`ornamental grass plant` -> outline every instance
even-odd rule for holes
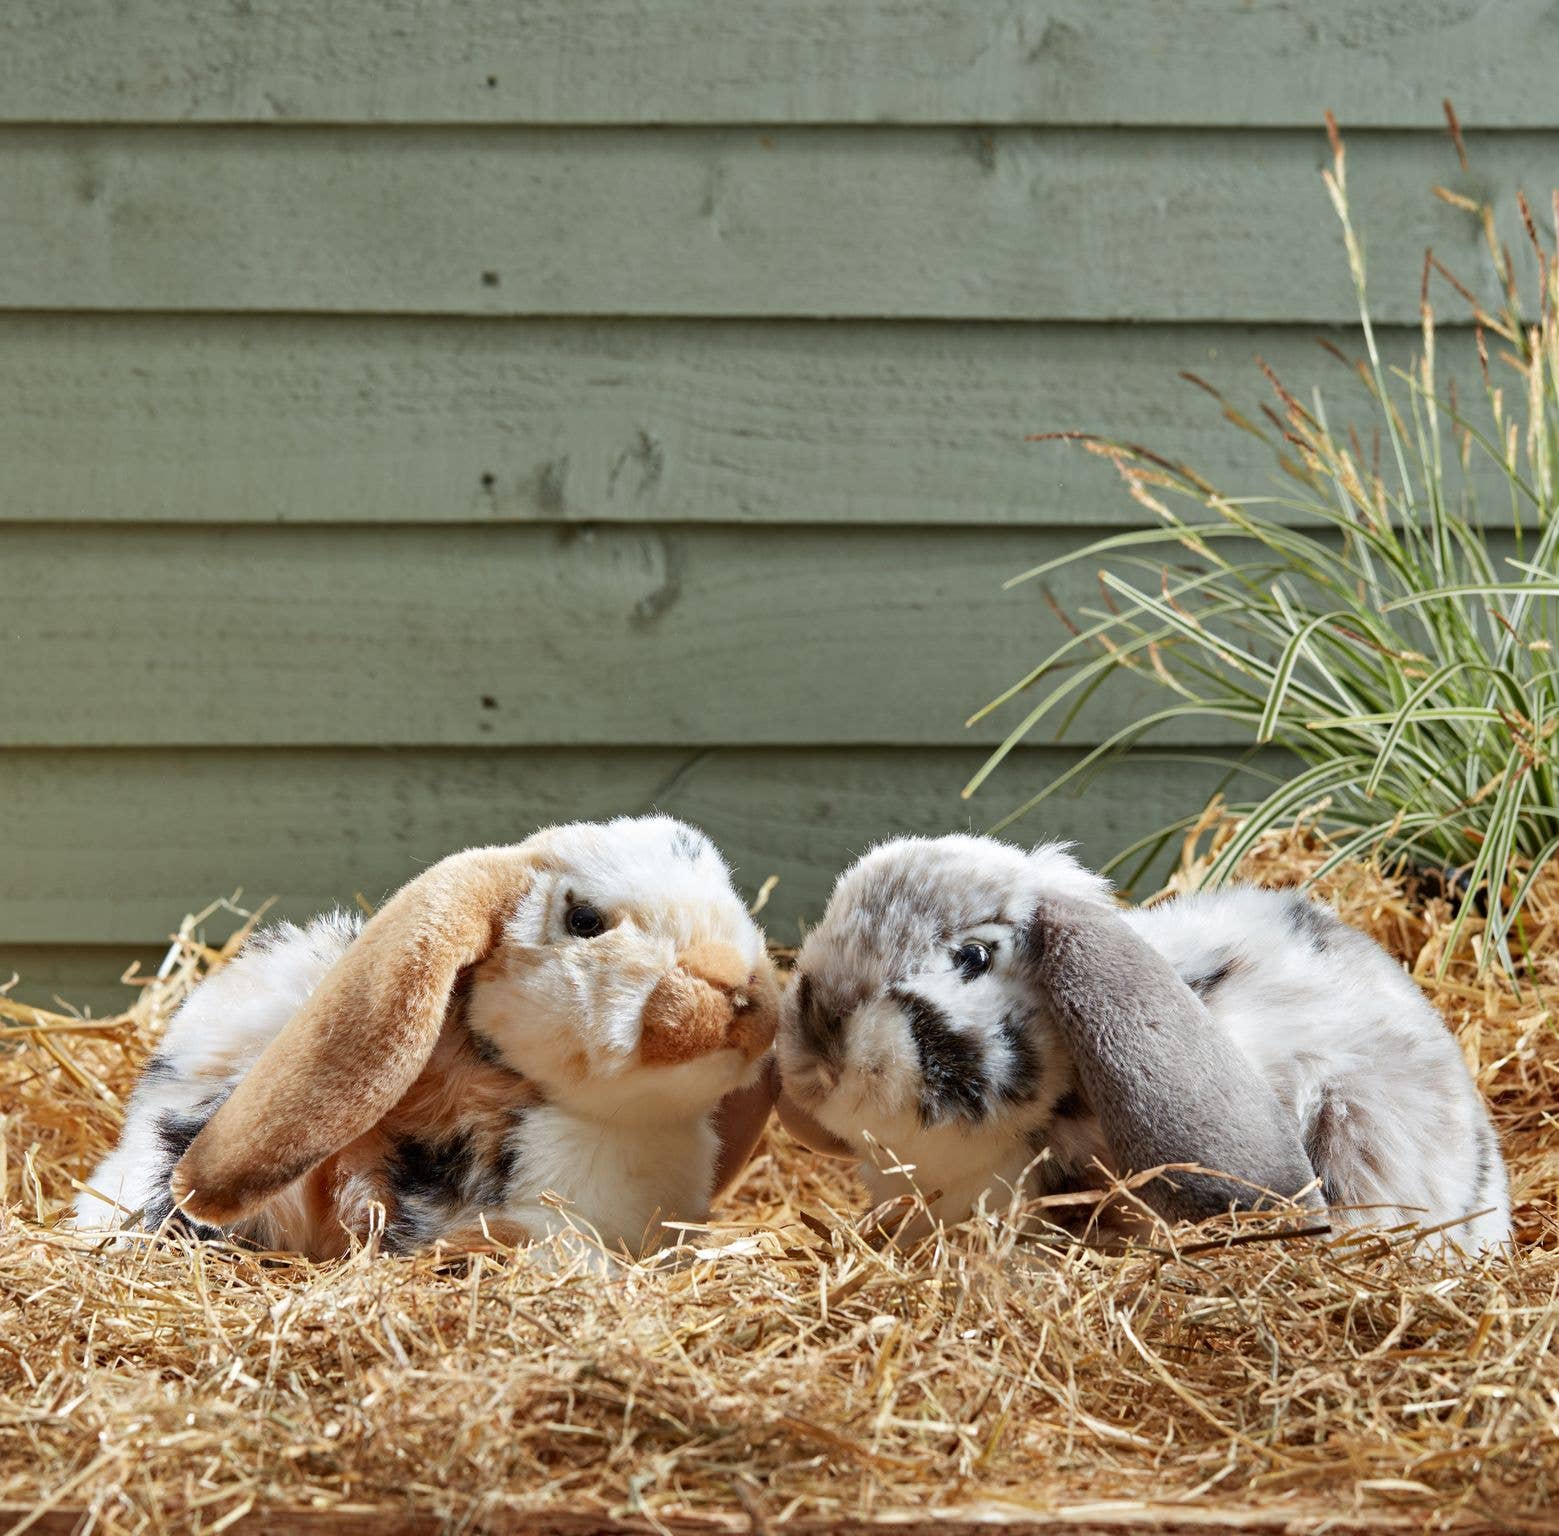
[[[1275,460],[1277,488],[1261,495],[1230,495],[1186,465],[1148,447],[1077,432],[1043,435],[1074,440],[1111,461],[1154,526],[1108,537],[1013,577],[1008,586],[1041,580],[1072,561],[1100,561],[1101,604],[1065,617],[1071,636],[969,722],[1040,693],[964,790],[971,795],[1019,742],[1050,723],[1063,732],[1093,693],[1124,671],[1149,679],[1168,695],[1164,707],[1128,724],[1007,817],[1004,826],[1174,721],[1232,722],[1254,748],[1287,749],[1295,770],[1285,778],[1247,758],[1230,763],[1230,778],[1253,775],[1263,794],[1234,807],[1242,824],[1204,873],[1207,884],[1226,882],[1264,833],[1313,807],[1335,840],[1335,862],[1379,855],[1439,871],[1457,901],[1452,950],[1468,921],[1479,920],[1482,961],[1522,943],[1522,916],[1535,874],[1559,849],[1559,677],[1554,649],[1559,593],[1559,191],[1552,194],[1553,233],[1542,233],[1527,197],[1517,198],[1525,239],[1535,254],[1536,295],[1523,294],[1511,250],[1499,239],[1493,207],[1439,186],[1434,193],[1480,224],[1500,298],[1492,305],[1427,252],[1421,296],[1421,349],[1410,368],[1383,364],[1367,304],[1365,248],[1349,201],[1344,144],[1330,115],[1331,166],[1323,172],[1359,305],[1362,357],[1323,343],[1363,381],[1368,419],[1342,424],[1319,391],[1302,401],[1263,363],[1274,398],[1250,416],[1192,373],[1182,376],[1216,397],[1229,423],[1260,441]],[[1465,401],[1437,375],[1435,299],[1443,289],[1470,312],[1484,398]],[[1117,858],[1149,861],[1194,814]],[[1451,138],[1466,170],[1466,147],[1448,102]]]

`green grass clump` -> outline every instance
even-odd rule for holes
[[[1017,744],[1048,719],[1065,728],[1094,691],[1123,669],[1160,684],[1172,702],[1121,730],[1005,819],[1004,826],[1166,723],[1194,718],[1239,722],[1255,746],[1286,748],[1299,762],[1287,780],[1264,774],[1265,798],[1233,807],[1244,821],[1207,876],[1225,881],[1265,830],[1308,811],[1339,840],[1335,861],[1378,853],[1456,872],[1463,898],[1447,954],[1474,909],[1488,916],[1483,956],[1505,955],[1535,871],[1559,849],[1559,693],[1555,649],[1559,588],[1559,265],[1522,197],[1524,230],[1536,253],[1539,291],[1534,314],[1524,309],[1510,253],[1497,239],[1492,209],[1437,187],[1436,194],[1481,222],[1503,295],[1494,313],[1428,254],[1421,300],[1422,351],[1408,370],[1383,367],[1367,309],[1364,254],[1349,207],[1343,145],[1329,117],[1333,161],[1323,177],[1337,215],[1359,305],[1365,356],[1358,361],[1374,425],[1333,428],[1319,392],[1303,403],[1267,370],[1277,400],[1257,423],[1218,396],[1228,419],[1270,447],[1283,480],[1277,495],[1227,496],[1188,467],[1135,444],[1065,433],[1111,460],[1156,526],[1113,536],[1014,577],[1008,586],[1039,579],[1074,560],[1102,560],[1103,605],[1081,611],[1070,638],[974,719],[1039,686],[1047,689],[965,788],[970,795]],[[1475,413],[1437,384],[1431,278],[1438,273],[1471,308],[1486,399]],[[1491,554],[1475,489],[1483,460],[1495,468],[1506,554]],[[1194,815],[1120,855],[1152,857]]]

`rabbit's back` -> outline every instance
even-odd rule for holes
[[[139,1225],[153,1230],[174,1213],[168,1186],[170,1171],[198,1132],[351,943],[362,923],[352,914],[331,913],[302,927],[282,922],[258,931],[228,965],[203,981],[175,1015],[144,1069],[127,1107],[120,1142],[94,1172],[76,1203],[76,1225],[84,1230],[120,1227],[132,1212],[144,1211]]]
[[[1430,1226],[1474,1216],[1451,1234],[1462,1244],[1480,1248],[1509,1238],[1510,1217],[1507,1179],[1496,1135],[1456,1040],[1410,976],[1375,942],[1299,892],[1237,888],[1193,895],[1126,915],[1131,925],[1163,954],[1294,1114],[1329,1204],[1358,1208],[1355,1220],[1383,1226],[1415,1221]]]

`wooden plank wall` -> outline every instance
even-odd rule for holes
[[[1252,390],[1257,353],[1300,387],[1349,380],[1313,343],[1318,330],[1347,345],[1353,298],[1321,180],[1324,107],[1343,120],[1387,352],[1410,356],[1425,245],[1488,293],[1494,279],[1465,220],[1428,194],[1435,181],[1491,197],[1514,235],[1518,186],[1547,195],[1559,148],[1559,14],[1544,0],[853,0],[537,0],[497,7],[471,0],[12,0],[0,14],[0,972],[105,1008],[124,963],[152,951],[181,913],[237,886],[298,916],[362,891],[370,900],[456,844],[521,836],[538,822],[657,805],[700,821],[730,852],[748,889],[777,873],[772,930],[790,939],[851,853],[886,831],[984,825],[1146,704],[1143,691],[1101,694],[1068,740],[1025,749],[971,807],[956,792],[999,730],[962,723],[1055,637],[1057,621],[1037,590],[1000,591],[1005,576],[1139,515],[1105,469],[1025,435],[1080,425],[1160,444],[1229,484],[1266,485],[1259,457],[1177,370]],[[1216,774],[1201,730],[1051,806],[1029,831],[1074,836],[1096,860],[1198,802]],[[1440,132],[1442,96],[1456,97],[1475,157],[1464,175]],[[1063,605],[1087,596],[1083,570],[1054,584]]]

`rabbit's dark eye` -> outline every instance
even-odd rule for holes
[[[953,953],[953,961],[963,980],[970,981],[989,970],[992,963],[992,951],[990,947],[977,941],[970,941],[958,947]]]
[[[589,938],[597,936],[605,931],[606,923],[601,913],[589,904],[580,903],[569,907],[565,916],[565,927],[570,935],[581,938]]]

